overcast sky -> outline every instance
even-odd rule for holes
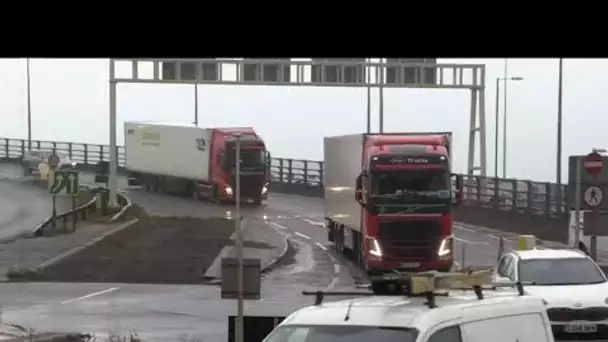
[[[253,126],[264,138],[273,156],[322,160],[322,140],[324,136],[363,132],[366,127],[366,93],[364,89],[289,87],[199,86],[199,122],[201,126]],[[70,141],[108,144],[108,64],[107,60],[31,60],[33,139]],[[510,83],[508,89],[508,133],[507,176],[547,181],[555,181],[558,59],[509,59],[509,75],[524,77],[523,81]],[[455,172],[466,171],[470,101],[470,92],[465,90],[386,89],[384,97],[385,131],[453,131],[455,142]],[[605,59],[569,60],[564,61],[564,180],[567,173],[567,156],[574,153],[585,153],[592,147],[607,147],[604,130],[608,125],[608,97],[601,82],[608,80],[608,63]],[[140,85],[120,84],[118,92],[118,142],[123,143],[122,124],[125,120],[152,120],[186,122],[193,121],[194,110],[193,85]],[[27,138],[25,68],[25,60],[3,59],[0,63],[0,109],[3,120],[0,126],[0,137]],[[503,74],[504,60],[453,60],[441,59],[438,63],[482,63],[487,65],[486,94],[487,169],[490,176],[494,174],[494,137],[495,79]],[[373,101],[373,113],[377,116],[377,93]]]

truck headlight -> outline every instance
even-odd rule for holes
[[[368,238],[369,244],[368,249],[369,247],[369,253],[374,256],[378,257],[382,257],[383,255],[381,247],[379,241],[375,238]]]
[[[267,184],[265,185],[264,185],[261,191],[261,194],[264,195],[266,194],[268,190],[267,188]]]
[[[227,195],[231,196],[233,195],[233,191],[231,187],[228,185],[225,186],[225,191]]]
[[[443,239],[442,240],[437,251],[437,256],[442,257],[448,255],[451,253],[451,248],[452,236],[448,236]]]

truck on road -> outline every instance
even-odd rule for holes
[[[337,252],[350,255],[359,266],[371,276],[382,276],[395,270],[412,272],[428,270],[449,271],[453,264],[453,221],[452,208],[459,203],[462,191],[462,177],[451,173],[451,132],[425,133],[356,134],[324,138],[325,183],[324,187],[325,217],[329,241],[333,242]],[[455,177],[455,188],[451,185]]]
[[[240,190],[241,200],[260,204],[267,196],[269,177],[269,156],[262,138],[251,128],[246,127],[230,128],[203,128],[193,125],[150,122],[125,122],[125,164],[129,174],[129,185],[142,185],[146,190],[180,194],[197,199],[203,198],[220,203],[230,203],[235,201],[236,168],[236,141],[235,134],[240,134]]]

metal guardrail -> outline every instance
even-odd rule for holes
[[[464,206],[490,208],[504,212],[527,215],[555,217],[562,217],[567,214],[565,204],[566,186],[562,185],[561,198],[557,198],[559,184],[513,179],[496,179],[487,177],[464,175]],[[272,191],[319,197],[323,197],[323,185],[324,175],[323,162],[285,158],[273,158],[270,163],[272,186]],[[51,141],[32,140],[32,149],[54,149],[58,152],[81,164],[83,168],[93,168],[100,162],[109,161],[110,148],[106,145]],[[27,141],[23,139],[16,139],[0,138],[0,160],[20,161],[27,148]],[[123,170],[125,161],[124,148],[120,145],[117,151],[119,168]]]
[[[86,220],[88,215],[94,213],[98,210],[96,202],[97,200],[96,195],[101,192],[107,190],[99,187],[95,188],[91,188],[87,186],[80,186],[92,193],[93,197],[91,200],[79,206],[73,210],[69,210],[65,212],[57,214],[55,218],[50,216],[33,230],[33,235],[36,237],[45,236],[59,231],[66,232],[74,232],[67,229],[72,222],[74,228],[79,220]],[[118,193],[118,204],[123,207],[130,204],[130,200],[126,197]],[[49,228],[54,231],[50,233]]]

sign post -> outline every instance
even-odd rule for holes
[[[53,203],[53,226],[55,229],[56,207],[56,195],[68,195],[72,197],[72,210],[75,210],[76,202],[76,197],[79,193],[80,184],[79,183],[79,173],[75,170],[60,170],[52,169],[52,172],[49,178],[49,191],[52,197]],[[75,214],[72,224],[72,229],[75,230],[76,222],[76,216]]]
[[[50,188],[51,182],[54,178],[55,170],[60,162],[60,158],[56,154],[54,149],[53,152],[48,158],[47,162],[49,166],[49,173],[48,178],[49,190]],[[56,227],[56,195],[51,192],[52,198],[52,226],[54,230]]]
[[[567,190],[568,208],[571,219],[571,225],[568,229],[569,235],[573,237],[570,241],[574,242],[573,248],[585,248],[591,257],[595,258],[597,251],[597,236],[608,236],[608,225],[605,230],[598,226],[593,226],[600,222],[599,216],[608,211],[608,201],[604,201],[604,196],[608,190],[608,172],[604,169],[604,165],[608,162],[608,156],[600,155],[606,151],[599,149],[592,149],[592,152],[585,155],[577,155],[569,157],[569,178]],[[584,241],[580,241],[585,237]]]
[[[584,158],[584,167],[587,173],[593,177],[595,184],[587,187],[584,194],[584,200],[588,206],[592,207],[592,215],[597,218],[598,214],[599,214],[597,210],[603,199],[603,192],[601,188],[597,186],[597,177],[604,167],[603,158],[596,150],[594,150]],[[586,235],[590,235],[590,255],[593,260],[597,260],[597,240],[598,232],[593,232],[593,234],[586,233]]]

